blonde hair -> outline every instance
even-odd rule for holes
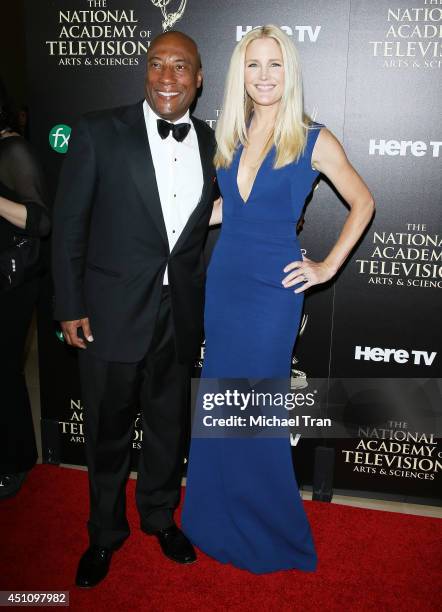
[[[279,44],[283,58],[284,70],[284,90],[272,134],[261,156],[263,159],[274,143],[276,150],[274,168],[280,168],[298,159],[304,151],[307,139],[306,135],[310,120],[304,112],[302,78],[298,53],[288,36],[278,27],[270,24],[249,31],[236,46],[232,55],[226,80],[223,108],[216,130],[217,149],[214,159],[215,166],[227,168],[231,164],[235,150],[239,143],[246,145],[248,141],[247,134],[247,126],[253,113],[253,101],[245,90],[244,73],[246,50],[251,41],[261,38],[272,38]]]

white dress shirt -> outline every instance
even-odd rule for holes
[[[181,118],[173,123],[190,123],[191,127],[187,136],[182,142],[175,141],[171,133],[163,140],[158,133],[157,124],[159,118],[144,100],[143,108],[146,126],[156,179],[169,244],[169,248],[171,252],[201,197],[203,185],[203,175],[196,131],[190,119],[189,111]],[[166,267],[163,283],[168,285],[168,271]]]

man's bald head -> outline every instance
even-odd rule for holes
[[[198,62],[198,68],[202,67],[201,59],[198,47],[196,43],[193,38],[184,33],[180,31],[169,31],[160,34],[155,37],[151,42],[148,52],[148,58],[152,48],[158,42],[166,41],[169,39],[176,40],[180,40],[191,47],[192,47]]]

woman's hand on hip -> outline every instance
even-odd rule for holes
[[[327,281],[333,277],[336,272],[330,265],[324,262],[316,262],[304,257],[303,261],[295,261],[288,264],[283,271],[287,274],[282,281],[283,286],[287,288],[303,282],[302,286],[295,289],[294,293],[300,293],[313,286]]]

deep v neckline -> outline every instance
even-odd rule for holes
[[[256,183],[258,179],[261,170],[263,166],[266,161],[269,154],[273,147],[271,147],[263,159],[256,173],[249,192],[248,196],[246,200],[244,200],[241,194],[238,183],[238,177],[241,160],[244,149],[244,146],[241,144],[239,149],[238,160],[236,171],[236,175],[235,182],[238,195],[243,205],[246,206],[250,200]]]

